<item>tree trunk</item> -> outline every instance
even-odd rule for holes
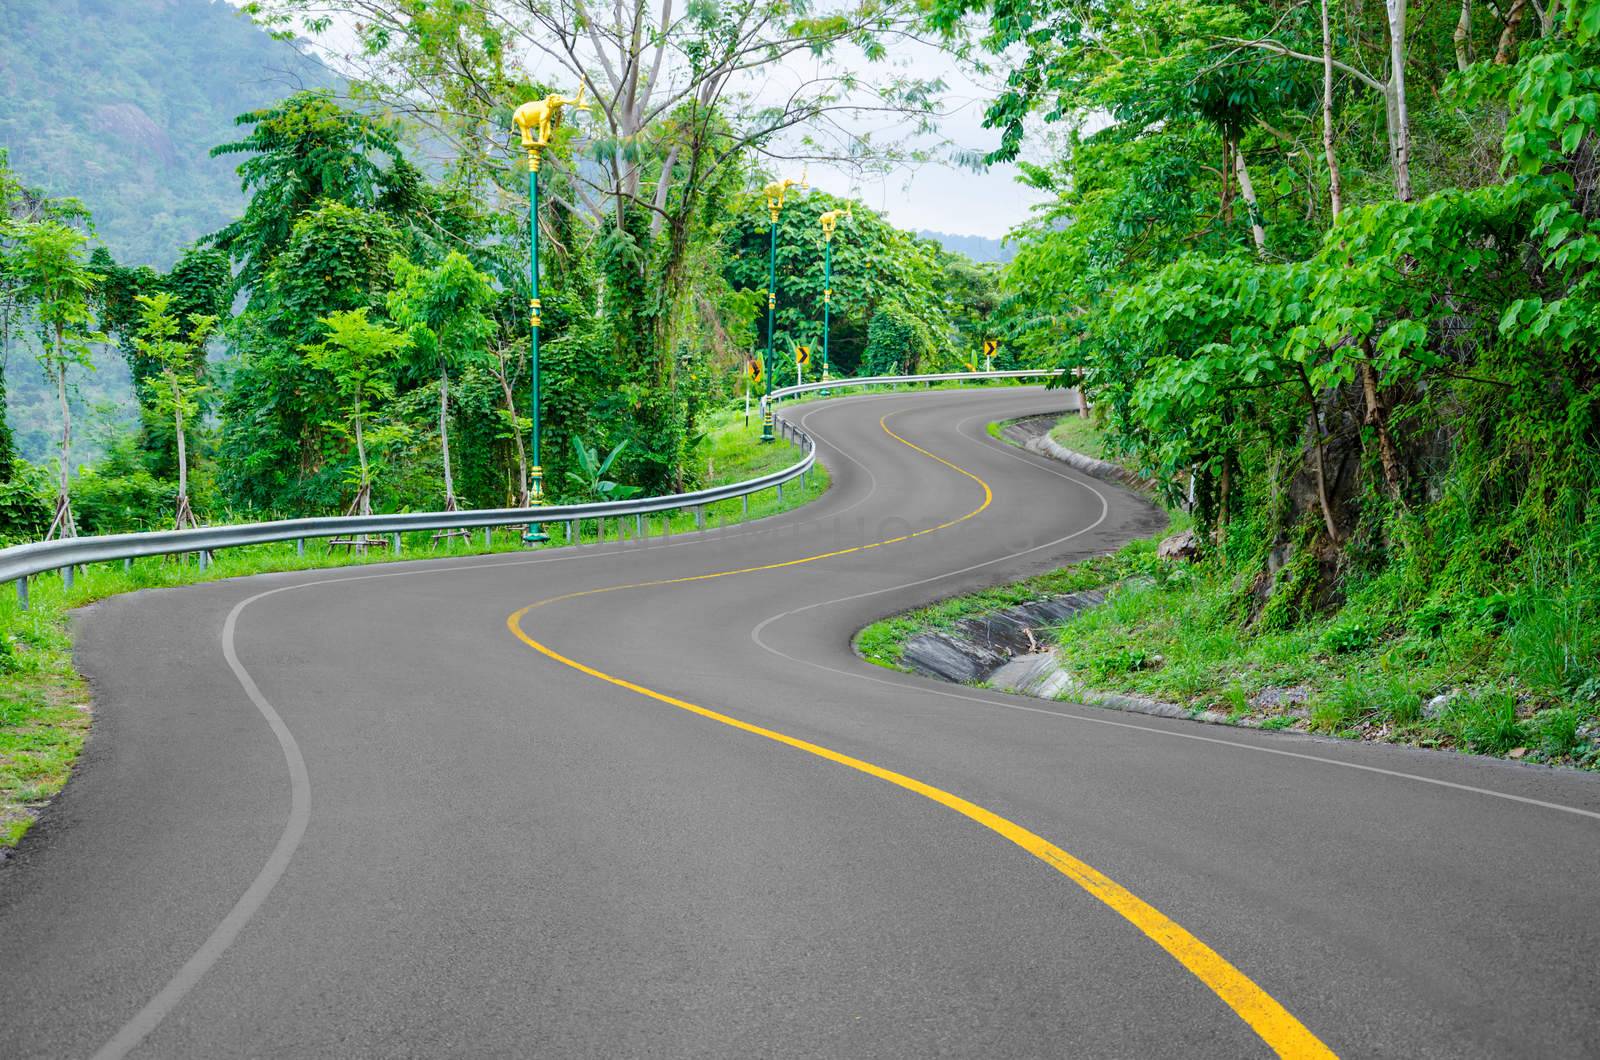
[[[1340,172],[1335,151],[1332,95],[1333,87],[1333,60],[1329,0],[1321,0],[1321,20],[1323,51],[1323,132],[1325,153],[1328,165],[1331,213],[1333,221],[1337,223],[1342,207],[1342,193]]]
[[[1231,453],[1224,453],[1219,479],[1216,542],[1219,547],[1225,544],[1230,513],[1229,509],[1231,488]]]
[[[1454,49],[1458,70],[1465,71],[1473,62],[1471,31],[1471,0],[1461,0],[1460,11],[1456,27],[1453,34]]]
[[[1409,168],[1410,155],[1408,103],[1405,78],[1407,31],[1407,0],[1386,0],[1390,42],[1390,77],[1386,86],[1386,105],[1391,128],[1391,156],[1397,200],[1404,202],[1412,201],[1413,193]]]
[[[1233,181],[1229,174],[1234,168],[1232,161],[1233,145],[1231,137],[1223,136],[1223,163],[1221,173],[1220,208],[1221,218],[1224,224],[1231,225],[1233,218]]]
[[[1400,458],[1388,426],[1386,412],[1379,390],[1377,375],[1370,360],[1363,360],[1360,370],[1365,407],[1365,423],[1375,428],[1379,442],[1380,460],[1386,484],[1393,498],[1404,507]]]
[[[445,493],[445,511],[455,510],[455,499],[449,447],[447,421],[448,417],[449,379],[447,369],[441,360],[440,384],[439,427],[440,431]]]
[[[1234,157],[1241,194],[1246,204],[1253,240],[1258,254],[1264,256],[1266,251],[1264,229],[1261,212],[1249,173],[1243,151],[1236,148]]]
[[[514,397],[505,368],[503,354],[501,360],[501,371],[499,375],[506,407],[512,427],[512,435],[518,462],[519,474],[519,483],[518,506],[525,506],[529,496],[529,472],[525,447],[520,432],[516,427],[516,415]]]
[[[370,515],[370,484],[367,457],[365,451],[362,427],[362,417],[358,403],[354,423],[354,434],[358,454],[359,474],[357,515]]]
[[[1517,33],[1526,12],[1527,0],[1515,0],[1507,14],[1505,24],[1499,39],[1494,61],[1496,65],[1508,65],[1514,57]]]
[[[1315,392],[1305,369],[1301,365],[1299,373],[1309,410],[1309,428],[1314,438],[1313,455],[1318,500],[1330,540],[1336,544],[1340,542],[1340,536],[1327,493],[1325,457],[1325,435],[1318,410]]]
[[[182,408],[178,407],[175,411],[175,433],[177,453],[178,497],[180,508],[185,507],[184,503],[187,499],[187,469],[185,428]]]
[[[59,403],[62,414],[62,431],[59,458],[59,468],[57,510],[49,536],[68,538],[77,536],[71,507],[69,478],[71,443],[71,415],[65,382],[66,368],[63,349],[64,345],[62,328],[58,325],[55,329],[55,344],[54,371]]]

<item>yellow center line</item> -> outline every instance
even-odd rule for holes
[[[879,420],[883,430],[896,440],[973,480],[985,491],[983,503],[963,516],[925,529],[881,541],[775,563],[678,578],[610,586],[551,597],[518,610],[508,617],[507,626],[516,637],[548,658],[597,679],[747,733],[753,734],[847,767],[922,796],[967,817],[1018,846],[1061,873],[1140,930],[1216,994],[1281,1058],[1327,1058],[1336,1055],[1261,987],[1176,922],[1099,871],[1035,833],[971,801],[908,776],[812,742],[769,729],[615,676],[563,655],[525,633],[520,622],[530,611],[556,602],[622,590],[693,582],[799,565],[906,541],[973,518],[992,504],[993,490],[978,476],[899,436],[886,425],[887,415]]]

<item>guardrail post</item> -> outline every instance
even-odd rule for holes
[[[392,536],[392,548],[393,554],[397,555],[401,554],[401,533],[395,532]]]
[[[16,583],[19,608],[23,611],[27,611],[29,606],[28,589],[28,578],[26,576],[19,578]]]
[[[71,590],[73,583],[73,568],[70,564],[62,569],[63,590]]]
[[[747,493],[741,496],[743,516],[744,521],[749,519],[749,494]]]
[[[644,517],[642,513],[635,514],[636,530],[636,537],[642,540],[645,536],[645,530]]]
[[[131,571],[133,562],[131,557],[125,557],[123,561],[123,570],[126,572]]]
[[[703,531],[705,527],[705,510],[703,505],[697,505],[695,508],[695,518],[697,530]]]
[[[783,494],[783,485],[781,482],[776,485],[776,493],[779,506],[781,507],[784,501]]]
[[[203,549],[198,552],[198,569],[203,572],[208,568],[209,562],[209,553]]]
[[[299,557],[303,557],[305,553],[305,538],[296,539],[296,555]]]

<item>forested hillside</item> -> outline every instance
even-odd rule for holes
[[[0,85],[4,85],[4,106],[0,108],[0,144],[18,177],[52,195],[77,197],[92,211],[97,236],[120,261],[169,268],[183,247],[235,217],[242,200],[232,162],[208,157],[211,146],[231,138],[234,117],[299,89],[329,86],[335,81],[327,70],[286,43],[273,39],[225,0],[8,0],[0,6]]]
[[[1048,166],[1025,166],[1031,183],[1056,191],[1056,205],[1025,228],[1005,281],[1004,321],[1011,338],[1085,374],[1111,449],[1193,508],[1203,562],[1119,613],[1085,663],[1102,677],[1186,696],[1250,696],[1267,684],[1299,686],[1314,673],[1344,675],[1315,702],[1314,724],[1330,731],[1410,731],[1423,721],[1463,746],[1499,751],[1540,742],[1558,758],[1600,702],[1600,5],[1591,0],[1437,5],[1181,1],[1171,4],[945,0],[940,16],[951,29],[974,8],[990,16],[986,46],[1021,60],[988,115],[1013,156],[1037,114],[1071,130],[1071,151]]]
[[[8,540],[276,515],[524,504],[542,491],[555,500],[694,487],[713,466],[703,425],[752,393],[752,362],[765,350],[772,179],[781,175],[762,152],[796,126],[821,125],[846,93],[914,120],[932,110],[929,87],[887,72],[871,83],[854,67],[920,24],[911,7],[859,12],[839,23],[755,19],[734,35],[698,18],[674,22],[668,34],[629,31],[598,39],[562,85],[535,81],[504,27],[542,33],[538,15],[515,5],[454,5],[418,19],[408,6],[359,5],[369,34],[341,67],[358,75],[353,100],[326,90],[273,90],[220,125],[192,113],[265,86],[248,78],[251,57],[273,42],[222,8],[183,0],[117,11],[138,25],[107,51],[108,81],[140,104],[139,159],[190,213],[177,252],[154,267],[107,235],[141,210],[136,197],[96,204],[117,185],[73,168],[71,144],[46,145],[55,111],[8,115],[20,147],[0,164],[0,307],[15,438],[0,439],[7,480],[0,532]],[[835,213],[832,333],[837,372],[957,367],[974,359],[996,302],[996,272],[894,227],[862,205],[791,189],[777,231],[778,318],[763,384],[794,378],[796,344],[813,344],[820,370],[825,210]],[[559,113],[540,152],[540,453],[531,452],[529,157],[512,127],[516,107],[583,84],[586,96]],[[751,98],[741,55],[799,47],[825,60],[848,49],[856,58],[778,109]],[[25,48],[35,69],[66,28],[72,12],[34,4]],[[198,153],[244,188],[236,210],[207,206],[200,171],[179,172]],[[298,1],[256,11],[271,30],[317,34],[330,24]],[[155,91],[202,37],[208,49],[181,107]],[[253,42],[232,60],[220,57],[230,38],[204,20],[222,18]],[[446,160],[424,166],[410,146],[423,136]],[[631,84],[600,80],[605,68],[631,71]],[[47,156],[49,184],[22,167]],[[83,106],[112,106],[98,87]],[[199,90],[226,77],[232,94]],[[120,402],[107,383],[133,382]],[[109,15],[86,40],[113,31]]]

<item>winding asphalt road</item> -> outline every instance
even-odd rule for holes
[[[883,614],[1104,551],[1159,524],[1144,501],[988,438],[986,423],[1062,407],[1062,394],[1009,389],[842,398],[789,413],[817,437],[835,486],[820,502],[771,520],[657,542],[253,578],[112,598],[82,616],[78,660],[96,688],[96,722],[79,774],[0,874],[0,1055],[7,1057],[819,1056],[960,1057],[1561,1056],[1600,1055],[1600,783],[1594,778],[1464,757],[1196,725],[945,686],[863,665],[849,650],[852,631]]]

